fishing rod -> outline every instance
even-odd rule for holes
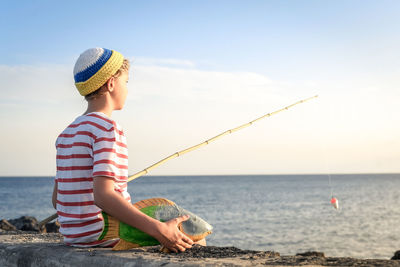
[[[151,170],[172,159],[192,151],[203,146],[207,145],[212,142],[224,136],[232,133],[252,125],[253,123],[281,112],[297,105],[318,97],[317,95],[301,100],[290,105],[280,109],[264,115],[249,122],[232,129],[228,130],[209,139],[201,143],[183,150],[175,153],[165,158],[146,168],[141,171],[129,176],[127,181],[129,182],[142,176],[146,174]],[[53,215],[45,219],[39,223],[39,227],[40,227],[53,220],[59,216],[57,214],[53,214]]]

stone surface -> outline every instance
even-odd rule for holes
[[[392,260],[400,260],[400,250],[399,250],[397,251],[396,251],[394,255],[391,259]]]
[[[14,231],[18,229],[8,221],[4,219],[3,218],[0,222],[0,229],[7,231]]]
[[[325,256],[323,252],[310,251],[308,252],[300,253],[296,254],[296,256],[311,257],[320,257],[325,258]]]
[[[182,253],[172,253],[168,254],[159,252],[160,247],[146,247],[124,251],[115,251],[103,248],[76,248],[65,246],[62,242],[62,235],[55,233],[50,234],[30,233],[18,231],[0,232],[0,266],[10,267],[15,266],[83,266],[87,267],[120,266],[240,266],[400,266],[400,261],[392,260],[362,259],[331,257],[325,257],[322,252],[308,252],[299,254],[295,256],[283,256],[276,252],[243,250],[233,247],[218,247],[210,246],[206,247],[196,246]]]
[[[46,225],[41,227],[41,229],[39,229],[39,223],[35,217],[27,216],[22,216],[19,218],[7,220],[3,219],[0,222],[0,230],[7,231],[14,231],[18,230],[25,231],[31,231],[45,233],[58,233],[59,231],[60,225],[58,221],[52,222],[47,223]]]
[[[58,221],[54,221],[56,222],[52,222],[48,223],[45,225],[46,233],[57,233],[59,232],[60,224],[59,225]]]
[[[35,217],[27,216],[22,216],[19,218],[15,219],[11,219],[8,221],[18,229],[16,230],[29,231],[39,231],[39,228],[37,219]]]

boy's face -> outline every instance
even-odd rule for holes
[[[127,85],[129,77],[129,73],[125,71],[121,73],[121,75],[115,78],[115,90],[113,91],[114,99],[114,108],[115,110],[119,110],[123,108],[127,95],[128,92]]]

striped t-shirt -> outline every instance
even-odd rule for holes
[[[127,190],[128,162],[128,151],[124,134],[120,126],[101,112],[93,112],[79,117],[59,135],[56,142],[57,156],[57,169],[56,180],[58,184],[57,199],[57,206],[58,220],[60,224],[60,233],[64,235],[65,243],[75,246],[93,246],[97,245],[104,246],[109,245],[111,241],[97,241],[103,229],[103,219],[101,213],[101,209],[94,204],[93,181],[98,176],[105,176],[113,178],[115,191],[119,192],[130,203],[130,196]]]

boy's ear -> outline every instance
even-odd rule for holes
[[[115,84],[115,77],[113,76],[107,81],[106,86],[107,84],[107,90],[111,92],[114,90]]]

